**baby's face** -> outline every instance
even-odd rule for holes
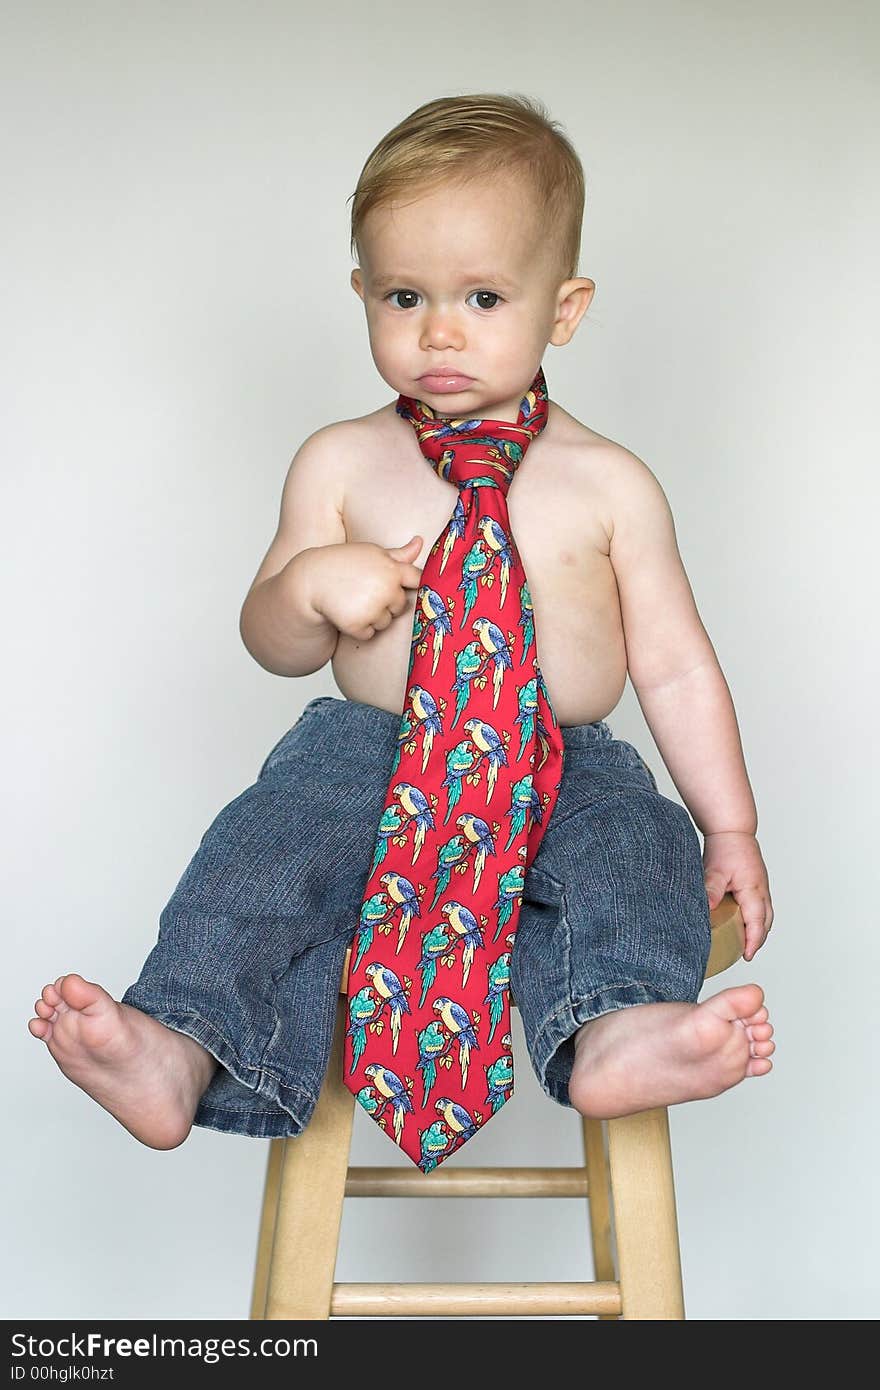
[[[588,280],[560,281],[551,246],[541,233],[530,197],[510,181],[442,187],[411,202],[374,208],[366,218],[360,242],[362,266],[352,272],[351,283],[365,304],[372,356],[382,377],[395,392],[415,397],[447,417],[486,415],[515,422],[522,395],[534,378],[548,342],[567,342],[588,304],[595,286]],[[454,369],[472,379],[445,392],[423,377],[436,368]]]

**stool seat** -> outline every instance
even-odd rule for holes
[[[343,967],[332,1050],[318,1102],[302,1135],[270,1141],[250,1316],[253,1320],[326,1319],[335,1316],[596,1316],[600,1319],[681,1319],[685,1317],[667,1108],[663,1107],[619,1118],[598,1121],[581,1115],[585,1163],[580,1167],[477,1167],[444,1165],[427,1175],[414,1167],[352,1167],[349,1160],[355,1098],[342,1079],[350,948]],[[589,1282],[438,1284],[347,1284],[334,1282],[342,1210],[345,1197],[466,1197],[570,1197],[587,1200],[595,1280]],[[721,973],[743,956],[745,927],[736,900],[727,894],[710,914],[712,937],[705,978]]]

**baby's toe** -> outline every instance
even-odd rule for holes
[[[759,1023],[747,1026],[747,1032],[751,1040],[756,1041],[764,1042],[772,1037],[774,1030],[772,1025],[768,1023]]]
[[[41,997],[35,1001],[34,1008],[37,1015],[44,1020],[51,1020],[57,1011],[52,1005],[48,1003]]]
[[[750,1050],[753,1057],[768,1057],[775,1049],[775,1043],[769,1040],[764,1041],[752,1041]]]
[[[65,1009],[69,1007],[78,1010],[85,1010],[99,1004],[105,1007],[114,1003],[109,994],[100,986],[93,982],[87,980],[76,972],[72,972],[63,977],[59,1009]]]
[[[758,1076],[767,1074],[772,1069],[773,1065],[769,1058],[758,1057],[756,1058],[751,1058],[747,1066],[746,1073],[747,1076]]]
[[[769,1016],[768,1010],[766,1006],[762,1006],[751,1016],[743,1021],[748,1025],[764,1023],[768,1020]]]
[[[32,1035],[41,1040],[46,1041],[51,1034],[52,1028],[51,1023],[46,1020],[39,1018],[31,1018],[28,1023],[28,1028]]]

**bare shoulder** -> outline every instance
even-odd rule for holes
[[[382,435],[388,431],[386,408],[365,415],[333,421],[319,427],[304,439],[293,456],[284,485],[281,510],[310,510],[331,507],[340,517],[344,514],[346,497],[353,485],[356,470],[362,470],[364,457],[382,443]]]
[[[320,460],[335,488],[338,502],[341,506],[355,470],[362,472],[364,457],[378,449],[385,449],[399,436],[400,421],[392,402],[370,413],[329,423],[319,428],[305,440],[300,450]]]
[[[591,429],[554,403],[553,419],[557,427],[556,438],[571,457],[579,471],[584,472],[601,503],[609,540],[633,523],[650,524],[660,518],[667,520],[671,515],[664,491],[656,476],[644,460],[624,445]]]
[[[319,437],[351,440],[372,437],[386,428],[390,416],[396,417],[393,402],[363,415],[346,418],[326,424],[315,431],[309,438],[313,439]]]
[[[712,657],[711,643],[700,618],[678,547],[673,516],[662,486],[647,464],[629,449],[580,425],[583,435],[579,450],[595,483],[610,530],[608,555],[617,583],[629,674],[637,693],[661,684]]]
[[[380,428],[378,421],[385,412],[384,408],[363,416],[347,418],[331,422],[319,427],[303,440],[293,460],[294,465],[299,458],[319,458],[330,467],[335,477],[342,478],[350,452],[375,438]]]
[[[318,428],[305,438],[297,449],[288,468],[282,489],[277,531],[250,586],[249,594],[258,584],[280,572],[294,556],[304,549],[342,543],[346,540],[344,509],[350,471],[354,461],[363,456],[365,444],[369,436],[368,417],[332,422]]]

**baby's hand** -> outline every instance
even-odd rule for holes
[[[423,537],[415,535],[402,547],[386,548],[370,542],[349,542],[318,548],[312,557],[313,568],[309,597],[312,607],[343,633],[358,640],[366,641],[389,626],[393,618],[404,612],[409,600],[407,590],[419,588],[422,571],[413,562],[421,549]]]
[[[770,895],[767,872],[757,840],[754,835],[744,832],[720,832],[704,836],[703,862],[705,882],[710,911],[716,907],[726,892],[730,892],[737,901],[744,921],[745,939],[744,959],[750,961],[762,945],[770,929],[774,916]]]

